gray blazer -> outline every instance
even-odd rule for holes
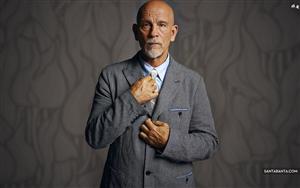
[[[130,92],[130,86],[137,80],[143,76],[141,67],[138,61],[138,54],[131,59],[118,63],[112,64],[103,69],[101,73],[97,84],[91,112],[87,123],[86,132],[86,139],[89,145],[95,149],[110,146],[101,183],[101,187],[106,188],[111,188],[126,187],[130,188],[153,187],[169,187],[173,188],[178,187],[195,187],[192,170],[192,162],[198,160],[203,160],[209,158],[213,154],[217,147],[218,141],[210,106],[203,79],[199,74],[179,64],[171,57],[170,62],[156,105],[151,115],[148,104],[140,106]],[[153,120],[159,120],[170,124],[170,132],[169,139],[164,151],[158,151],[145,143],[138,137],[139,131],[139,127],[150,115]]]

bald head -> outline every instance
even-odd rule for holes
[[[148,15],[155,11],[158,12],[163,13],[168,15],[170,23],[171,24],[173,25],[174,23],[174,12],[171,6],[164,1],[162,0],[151,0],[145,3],[139,8],[138,13],[136,19],[138,25],[143,17],[143,15],[148,14]]]

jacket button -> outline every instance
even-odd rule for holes
[[[151,173],[151,171],[147,170],[146,173],[146,174],[148,177]]]

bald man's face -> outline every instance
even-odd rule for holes
[[[154,59],[168,53],[169,46],[171,41],[174,41],[177,33],[178,27],[177,25],[174,25],[174,17],[172,9],[164,3],[156,2],[158,3],[151,3],[146,6],[142,12],[138,21],[137,25],[135,24],[133,28],[135,35],[136,40],[138,40],[141,48],[146,56],[151,59]]]

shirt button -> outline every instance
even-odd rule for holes
[[[147,170],[146,173],[146,174],[148,177],[151,173],[151,171]]]

